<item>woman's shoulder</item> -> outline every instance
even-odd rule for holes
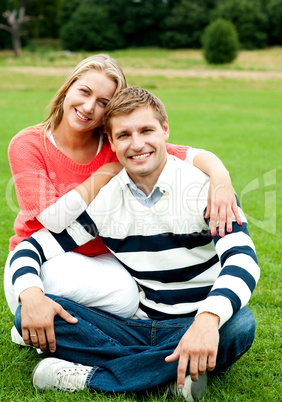
[[[43,135],[44,137],[43,129],[40,127],[33,127],[25,129],[24,129],[14,136],[10,142],[8,152],[12,151],[13,149],[17,149],[20,147],[21,150],[23,150],[30,147],[31,146],[35,147],[41,145],[43,142]]]

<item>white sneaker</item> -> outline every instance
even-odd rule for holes
[[[55,358],[46,358],[37,364],[37,365],[33,371],[31,381],[34,387],[40,390],[61,390],[71,392],[78,390],[83,390],[86,386],[86,380],[88,375],[92,369],[92,367],[74,363],[59,359]]]
[[[182,389],[178,389],[177,382],[171,384],[170,386],[170,390],[174,396],[178,396],[179,395],[184,397],[186,401],[190,402],[197,401],[201,400],[204,396],[207,384],[207,374],[203,374],[205,375],[199,375],[199,378],[197,382],[193,382],[190,377],[190,375],[188,375],[185,379],[184,387]]]

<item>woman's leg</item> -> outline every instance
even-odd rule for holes
[[[139,295],[136,283],[131,276],[112,254],[108,253],[93,257],[86,256],[73,252],[68,252],[52,259],[46,262],[42,265],[41,274],[45,292],[66,298],[88,307],[93,307],[125,318],[130,317],[134,314],[138,307],[139,301]]]

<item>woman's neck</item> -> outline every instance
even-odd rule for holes
[[[71,133],[67,130],[62,130],[60,126],[53,131],[53,137],[59,150],[71,159],[81,164],[86,164],[90,163],[92,159],[96,156],[98,148],[99,142],[99,136],[92,133]]]

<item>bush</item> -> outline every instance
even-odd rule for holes
[[[201,48],[201,38],[204,28],[209,22],[209,16],[206,1],[200,0],[196,2],[193,0],[181,0],[179,4],[175,5],[164,21],[165,32],[162,33],[161,42],[162,46],[168,48]]]
[[[234,25],[230,22],[222,19],[218,19],[210,24],[204,31],[203,40],[203,46],[204,56],[208,63],[215,64],[231,63],[237,57],[239,46],[238,36]]]
[[[268,4],[266,10],[268,15],[269,21],[269,34],[270,44],[273,45],[282,45],[282,0],[271,0]]]
[[[221,18],[232,22],[236,28],[241,46],[242,48],[251,50],[252,49],[264,48],[268,45],[267,24],[267,16],[262,11],[259,0],[226,0],[219,2],[217,7],[213,14],[214,19]]]
[[[95,0],[84,0],[76,10],[69,21],[60,29],[60,37],[64,48],[72,51],[81,50],[111,50],[123,47],[124,43],[123,39],[116,24],[111,21],[108,9],[104,6],[99,6]]]

